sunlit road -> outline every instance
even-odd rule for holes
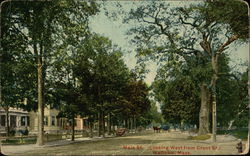
[[[4,154],[19,155],[91,155],[141,155],[171,155],[175,154],[182,155],[187,155],[192,154],[203,155],[212,154],[216,155],[221,154],[228,155],[233,154],[237,154],[237,149],[235,148],[237,141],[221,141],[216,143],[212,143],[208,141],[196,141],[187,139],[188,135],[187,133],[175,132],[153,133],[153,131],[149,131],[139,134],[141,135],[128,136],[109,138],[102,140],[89,141],[78,143],[66,145],[52,147],[36,148],[30,150],[22,153],[15,152],[15,149],[9,153]]]

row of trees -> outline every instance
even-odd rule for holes
[[[113,47],[111,41],[106,38],[96,35],[88,36],[88,39],[73,53],[68,55],[62,60],[54,60],[59,63],[54,63],[54,67],[53,73],[49,74],[51,77],[51,86],[52,94],[55,99],[55,104],[61,104],[64,108],[60,115],[73,119],[78,115],[87,116],[90,122],[91,132],[94,121],[98,119],[99,125],[99,135],[105,135],[105,122],[104,117],[108,116],[108,134],[111,131],[111,120],[116,123],[112,123],[117,125],[121,122],[125,121],[127,127],[130,120],[134,121],[137,117],[146,112],[150,109],[149,93],[149,89],[145,82],[136,78],[136,74],[130,71],[126,66],[122,58],[122,54],[119,48]]]
[[[72,120],[74,126],[74,118],[78,115],[88,117],[92,131],[93,123],[99,121],[99,135],[105,136],[105,116],[108,116],[108,132],[111,132],[111,125],[118,125],[125,120],[126,127],[135,128],[137,124],[148,124],[153,117],[151,114],[157,110],[151,109],[151,102],[149,99],[149,88],[142,79],[140,79],[136,73],[128,69],[123,60],[122,51],[108,39],[91,32],[88,25],[90,17],[95,15],[99,10],[99,5],[92,1],[60,0],[54,0],[52,1],[33,1],[7,2],[2,5],[1,22],[1,56],[0,61],[1,71],[0,80],[1,78],[0,91],[1,95],[0,104],[5,110],[8,117],[8,111],[10,107],[21,107],[27,110],[38,110],[39,123],[37,145],[43,145],[44,131],[43,121],[44,117],[44,107],[50,105],[61,110],[60,117],[66,117]],[[28,98],[28,103],[24,105],[23,100]],[[9,125],[7,125],[8,129],[7,134],[9,134]],[[74,141],[74,128],[72,138]],[[145,113],[151,111],[151,113]]]

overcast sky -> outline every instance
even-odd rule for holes
[[[135,52],[134,51],[135,47],[129,43],[129,40],[125,34],[127,29],[130,28],[130,24],[121,24],[120,22],[114,21],[113,21],[104,15],[104,12],[101,11],[98,15],[91,19],[91,22],[90,26],[92,30],[93,31],[99,34],[107,37],[111,39],[115,44],[119,45],[123,49],[127,51],[130,51],[130,53],[125,53],[124,59],[127,65],[131,70],[136,64]],[[243,62],[247,62],[249,59],[249,44],[246,44],[239,47],[234,46],[234,45],[230,47],[229,52],[230,56],[232,59],[231,66],[234,66],[239,64]],[[156,64],[151,62],[149,62],[147,67],[150,71],[147,75],[146,80],[145,78],[146,83],[150,85],[153,81],[156,74]]]

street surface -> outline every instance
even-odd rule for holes
[[[35,145],[7,146],[2,146],[2,153],[9,155],[105,155],[169,155],[175,155],[173,154],[182,155],[225,155],[238,154],[236,147],[237,139],[231,136],[217,136],[218,140],[216,143],[212,143],[211,139],[207,140],[189,140],[186,138],[190,135],[189,133],[173,132],[169,132],[155,133],[152,131],[146,131],[141,133],[119,137],[115,137],[102,139],[88,139],[86,138],[80,142],[70,144],[64,143],[64,145],[62,140],[61,145],[51,146],[47,145],[44,147],[38,147]]]

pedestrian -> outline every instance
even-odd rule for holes
[[[242,142],[240,138],[239,141],[238,139],[239,143],[238,142],[236,148],[238,149],[238,153],[242,153],[243,152],[242,147]]]

